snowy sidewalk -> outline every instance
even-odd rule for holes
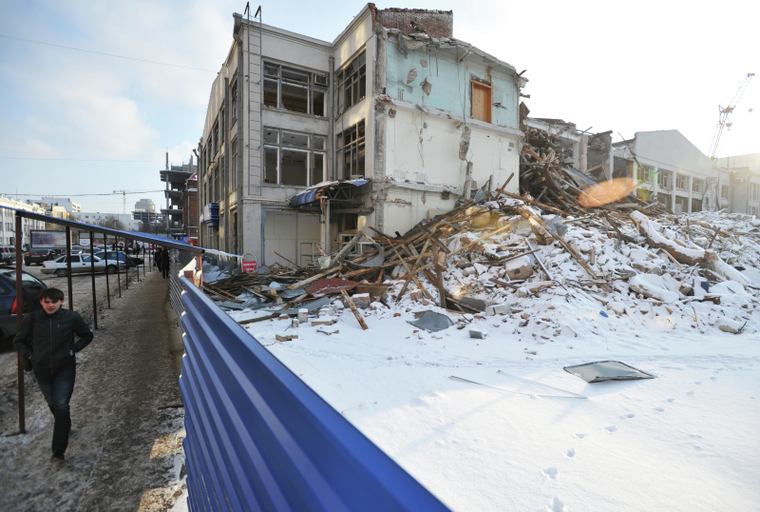
[[[26,434],[0,438],[0,511],[77,510],[166,510],[180,493],[179,475],[182,461],[183,409],[172,407],[181,403],[177,371],[172,368],[170,345],[175,347],[181,336],[168,300],[168,283],[156,271],[140,282],[131,284],[123,297],[112,301],[113,310],[102,311],[94,341],[78,355],[77,379],[71,403],[73,429],[65,463],[57,464],[49,461],[53,419],[32,376],[26,373]],[[4,435],[18,430],[18,419],[15,353],[0,354],[0,429]]]

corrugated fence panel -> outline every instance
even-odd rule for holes
[[[183,313],[181,319],[185,348],[180,384],[186,411],[186,438],[184,442],[190,510],[279,511],[447,511],[446,507],[283,365],[187,279],[181,277]]]

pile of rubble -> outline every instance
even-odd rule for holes
[[[390,236],[375,230],[372,236],[360,233],[339,251],[320,259],[320,266],[287,268],[276,266],[250,274],[238,273],[203,286],[207,294],[227,309],[267,309],[268,314],[252,321],[287,315],[294,318],[305,308],[311,315],[326,308],[349,309],[365,329],[362,309],[394,309],[399,302],[410,310],[423,306],[454,315],[461,326],[480,317],[521,315],[524,325],[533,320],[527,308],[540,303],[545,294],[560,295],[568,302],[582,301],[607,316],[618,315],[639,323],[642,317],[655,319],[667,328],[690,327],[703,331],[709,326],[728,332],[757,331],[759,318],[753,318],[760,296],[760,220],[752,216],[719,212],[649,216],[651,212],[637,207],[592,209],[579,216],[543,211],[521,200],[507,197],[500,191],[479,204],[467,203],[447,213],[421,223],[403,235]],[[546,326],[557,333],[563,329],[557,320],[544,319]],[[362,252],[356,250],[363,237]]]

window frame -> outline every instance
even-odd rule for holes
[[[366,178],[366,126],[365,119],[346,129],[336,135],[336,156],[339,167],[339,172],[343,179],[348,179],[354,175],[360,175]],[[345,167],[347,162],[350,164],[349,168]]]
[[[361,50],[358,54],[337,71],[335,81],[337,85],[338,97],[338,116],[345,112],[362,101],[367,97],[367,80],[366,71],[367,65],[366,52],[366,48]]]
[[[317,72],[264,60],[264,86],[262,91],[263,97],[262,104],[268,108],[274,108],[289,112],[319,117],[327,117],[329,89],[329,78],[328,73]],[[286,107],[283,98],[283,85],[306,90],[306,111]],[[267,98],[267,83],[274,84],[274,91],[275,97],[275,104],[271,105],[271,100]],[[322,94],[321,114],[315,113],[316,107],[315,99],[318,94]],[[294,78],[299,74],[306,76],[305,80],[300,81]],[[316,77],[323,77],[325,85],[319,84]]]
[[[276,186],[308,187],[325,180],[327,165],[327,150],[315,147],[315,141],[320,140],[327,140],[325,135],[300,132],[284,128],[264,127],[264,138],[269,130],[276,135],[275,140],[267,141],[262,137],[264,156],[263,160],[264,168],[262,175],[263,183]],[[305,184],[289,183],[283,183],[283,160],[287,154],[302,153],[306,156],[304,172]],[[267,153],[274,153],[275,159],[274,181],[269,181],[267,165],[268,158]],[[290,144],[283,135],[284,133],[306,137],[306,142],[305,146],[301,144]],[[321,155],[322,159],[321,180],[316,180],[318,170],[315,168],[316,160],[315,155]]]

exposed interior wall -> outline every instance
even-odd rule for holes
[[[466,175],[466,162],[460,159],[460,144],[465,125],[456,121],[426,114],[420,110],[413,111],[397,108],[394,117],[386,119],[386,175],[399,178],[463,188]],[[482,187],[493,175],[491,191],[497,189],[507,180],[511,173],[515,173],[506,190],[517,193],[519,163],[518,136],[491,130],[475,124],[469,125],[471,132],[467,158],[472,164],[472,178]]]
[[[449,194],[445,200],[441,193],[402,189],[394,187],[387,192],[387,198],[384,203],[385,233],[392,236],[398,231],[401,235],[422,221],[429,218],[429,212],[439,210],[448,211],[455,207],[456,196]]]
[[[436,52],[432,46],[409,51],[406,57],[398,50],[397,37],[390,37],[387,43],[387,77],[386,94],[394,99],[444,110],[465,117],[471,116],[471,85],[473,78],[490,84],[492,100],[491,123],[498,126],[518,127],[518,96],[519,92],[517,84],[509,78],[490,71],[484,64],[474,64],[466,60],[460,65],[443,57],[442,52]],[[430,83],[429,94],[424,91],[422,86]]]

